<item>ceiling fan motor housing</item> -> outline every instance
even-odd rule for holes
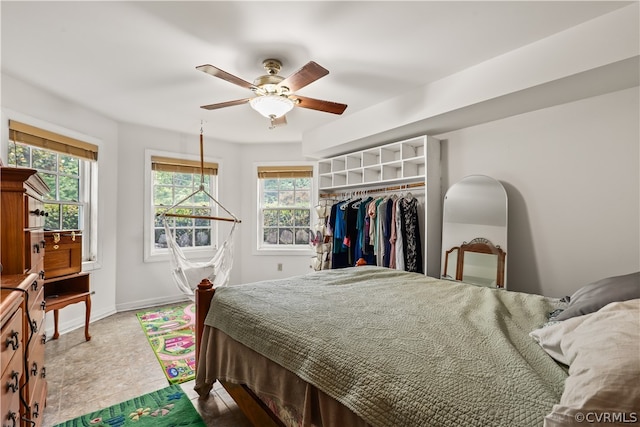
[[[253,85],[258,87],[262,89],[267,93],[272,94],[277,94],[281,95],[289,92],[289,89],[284,86],[279,86],[277,85],[285,79],[281,76],[275,75],[263,75],[258,77],[253,81]]]

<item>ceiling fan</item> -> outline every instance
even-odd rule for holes
[[[287,124],[285,115],[295,106],[341,115],[348,106],[344,104],[301,96],[293,93],[298,90],[326,75],[330,72],[315,62],[311,61],[289,76],[285,78],[278,74],[283,64],[278,59],[267,59],[262,62],[267,74],[258,77],[251,83],[209,64],[198,66],[196,69],[229,82],[250,90],[254,92],[254,97],[201,106],[202,109],[212,110],[247,103],[260,114],[270,119],[270,129]]]

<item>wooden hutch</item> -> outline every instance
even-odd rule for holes
[[[0,167],[0,260],[2,267],[0,279],[2,288],[0,295],[0,325],[1,383],[6,386],[1,389],[1,422],[3,426],[41,427],[47,392],[46,370],[44,365],[46,336],[45,331],[44,254],[45,250],[44,229],[45,215],[43,197],[50,190],[34,169]]]

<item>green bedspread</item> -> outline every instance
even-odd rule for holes
[[[541,426],[544,417],[560,399],[566,374],[527,334],[546,322],[546,315],[560,305],[555,299],[434,279],[423,275],[375,267],[358,267],[346,269],[321,271],[293,278],[218,288],[205,322],[288,369],[345,405],[373,426]]]

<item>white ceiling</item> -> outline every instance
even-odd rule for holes
[[[212,111],[200,109],[202,105],[250,97],[252,92],[196,70],[197,65],[211,64],[248,81],[264,73],[261,64],[265,58],[279,58],[283,63],[281,74],[285,77],[312,60],[328,69],[330,74],[297,91],[300,95],[348,104],[344,116],[408,91],[629,4],[611,1],[498,1],[494,2],[418,1],[403,2],[359,1],[280,2],[212,1],[44,2],[3,0],[1,4],[1,57],[2,73],[24,81],[118,121],[140,124],[187,133],[199,133],[202,121],[205,135],[233,142],[299,142],[304,132],[340,118],[332,114],[297,108],[287,115],[288,125],[270,131],[267,120],[245,104]]]

